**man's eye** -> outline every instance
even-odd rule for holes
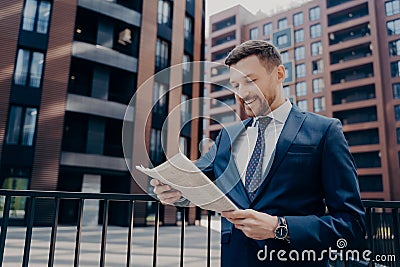
[[[246,80],[246,83],[253,83],[257,80],[253,79],[255,80]]]

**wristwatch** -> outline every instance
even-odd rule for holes
[[[287,241],[288,233],[288,229],[286,221],[284,217],[282,217],[278,216],[278,226],[276,227],[274,231],[275,237],[277,239],[284,240],[286,239]]]

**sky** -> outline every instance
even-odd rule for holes
[[[300,3],[306,2],[309,0],[206,0],[206,24],[208,29],[208,17],[213,14],[217,13],[221,11],[229,8],[238,4],[240,4],[251,12],[255,14],[257,11],[261,10],[265,13],[269,13],[273,12],[273,13],[287,9],[292,5],[297,5]]]

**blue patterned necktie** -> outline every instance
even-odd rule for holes
[[[272,119],[269,117],[266,117],[258,119],[258,134],[256,144],[253,151],[252,155],[248,163],[246,171],[245,182],[245,187],[251,200],[253,200],[255,196],[256,191],[262,181],[262,167],[265,148],[265,140],[264,133],[266,128]]]

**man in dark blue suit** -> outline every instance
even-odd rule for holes
[[[364,237],[365,232],[364,211],[360,197],[356,169],[338,120],[302,111],[292,105],[283,95],[283,85],[286,75],[279,53],[273,45],[264,41],[247,41],[231,51],[224,63],[230,67],[230,82],[233,86],[236,98],[241,104],[249,118],[238,124],[222,129],[210,151],[199,159],[196,164],[207,176],[215,182],[240,209],[239,211],[227,211],[222,213],[221,244],[221,266],[328,266],[329,249],[338,250],[337,240],[347,242],[349,247],[358,244]],[[181,198],[181,193],[155,180],[151,180],[155,192],[163,203],[176,203]]]

